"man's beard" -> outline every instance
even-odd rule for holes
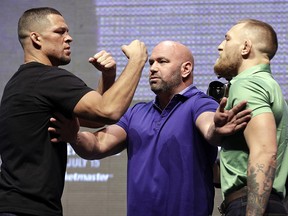
[[[66,65],[70,63],[71,62],[71,58],[66,58],[62,57],[61,59],[60,57],[60,65]]]
[[[50,59],[50,60],[53,66],[67,65],[68,64],[71,62],[71,58],[70,57],[68,58],[63,57],[59,58],[55,58],[53,57],[51,58]]]
[[[150,87],[153,92],[157,95],[157,94],[173,92],[174,89],[181,84],[182,79],[181,75],[177,74],[175,74],[174,76],[173,74],[172,80],[168,81],[169,82],[164,81],[161,79],[162,80],[157,82],[159,83],[150,83]]]
[[[238,74],[238,70],[241,63],[242,59],[236,56],[231,57],[233,58],[226,58],[228,57],[223,58],[219,57],[219,58],[215,64],[214,67],[214,71],[216,75],[220,78],[222,77],[228,80],[232,79],[234,77]]]

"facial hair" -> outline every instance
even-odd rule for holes
[[[71,59],[70,57],[59,57],[61,58],[55,57],[54,56],[50,58],[50,60],[53,66],[55,66],[66,65],[70,63]]]
[[[214,71],[216,75],[220,78],[222,77],[228,80],[229,78],[229,80],[233,77],[234,77],[238,74],[238,70],[241,64],[242,60],[241,56],[234,55],[230,57],[224,56],[226,57],[219,57],[214,66]]]
[[[181,84],[182,80],[182,78],[180,74],[178,73],[174,73],[174,74],[170,79],[169,81],[166,81],[161,78],[160,79],[157,83],[150,83],[150,87],[153,92],[157,95],[157,94],[164,93],[173,92],[174,89]]]

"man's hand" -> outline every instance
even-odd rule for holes
[[[94,55],[94,56],[89,58],[89,62],[94,65],[94,67],[103,73],[103,75],[114,76],[115,76],[116,72],[116,63],[114,59],[111,55],[111,54],[107,52],[104,50],[102,50]]]
[[[49,132],[57,135],[57,137],[51,138],[51,142],[55,142],[54,143],[65,141],[63,142],[75,143],[77,140],[77,134],[79,130],[79,122],[77,117],[73,117],[72,119],[69,119],[65,117],[61,114],[56,112],[55,117],[50,118],[50,122],[55,126],[53,127],[49,127],[48,130]]]
[[[238,104],[235,106],[230,110],[225,110],[225,107],[227,102],[227,98],[224,97],[221,101],[219,106],[216,112],[214,117],[215,129],[218,134],[225,135],[225,136],[233,134],[240,130],[244,129],[247,125],[251,118],[251,113],[252,111],[248,109],[245,109],[247,102],[248,101],[243,101]]]
[[[138,40],[134,40],[128,45],[124,45],[121,47],[123,52],[126,56],[129,59],[133,58],[145,63],[147,61],[148,57],[147,49],[144,43]]]

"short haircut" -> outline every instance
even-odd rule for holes
[[[261,45],[258,46],[259,51],[263,53],[266,53],[270,61],[273,58],[277,51],[278,47],[278,42],[277,35],[275,31],[272,26],[265,22],[253,19],[243,19],[238,22],[238,24],[244,24],[244,28],[248,28],[248,31],[252,31],[257,40]]]
[[[31,30],[32,27],[38,24],[39,25],[41,25],[41,22],[47,20],[47,15],[54,14],[56,14],[62,16],[62,14],[57,10],[53,8],[47,7],[41,7],[37,8],[32,8],[28,10],[26,10],[20,18],[18,22],[18,38],[22,46],[22,40],[29,36],[30,35],[28,35]]]

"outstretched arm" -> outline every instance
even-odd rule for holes
[[[125,143],[126,139],[126,133],[124,129],[117,125],[111,125],[101,130],[97,131],[93,133],[89,132],[79,132],[79,123],[77,118],[68,119],[60,114],[56,114],[56,118],[51,118],[49,122],[53,123],[54,127],[49,127],[48,130],[49,132],[57,135],[57,137],[51,139],[51,142],[55,142],[54,143],[62,141],[70,143],[76,153],[81,157],[85,159],[100,159],[120,152],[127,147]]]
[[[224,110],[227,102],[227,98],[223,98],[221,101],[219,106],[215,113],[213,112],[206,112],[201,114],[196,121],[197,126],[207,141],[211,144],[221,146],[221,140],[223,136],[227,136],[236,133],[236,132],[244,129],[251,118],[251,110],[244,109],[247,103],[246,101],[241,102],[230,110]]]
[[[114,123],[119,120],[121,116],[125,113],[131,102],[137,86],[141,76],[142,71],[147,60],[147,50],[145,45],[142,41],[134,40],[128,45],[123,45],[122,50],[128,59],[128,63],[122,73],[112,86],[102,95],[96,91],[92,91],[83,96],[74,108],[74,112],[77,117],[88,120],[100,122],[104,124],[109,124]]]
[[[93,133],[85,131],[83,132],[78,132],[76,142],[70,144],[75,151],[80,157],[91,160],[95,159],[99,159],[116,154],[120,152],[126,148],[126,133],[123,128],[117,125],[111,125],[99,131]]]

